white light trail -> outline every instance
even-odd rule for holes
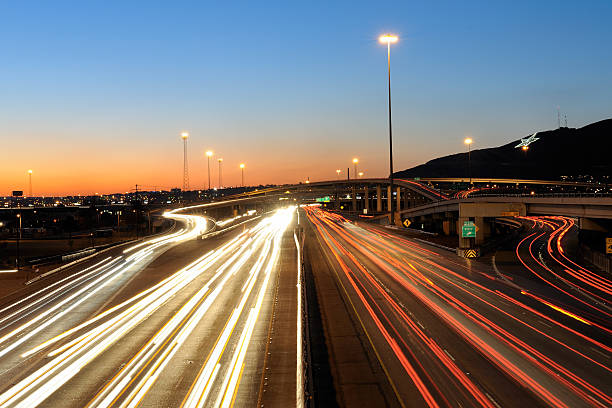
[[[254,225],[217,249],[206,254],[152,287],[76,326],[46,341],[21,356],[26,357],[49,347],[60,340],[77,336],[48,354],[50,358],[45,364],[15,384],[0,395],[0,406],[32,407],[41,403],[110,347],[125,336],[189,284],[209,270],[216,272],[203,283],[201,288],[185,302],[163,326],[90,402],[89,406],[104,407],[116,404],[123,407],[133,407],[140,403],[178,350],[185,342],[230,280],[242,276],[246,277],[238,306],[234,310],[207,363],[196,380],[186,399],[201,407],[208,397],[211,384],[224,372],[222,391],[217,399],[217,405],[228,406],[236,393],[249,343],[267,290],[271,272],[276,264],[280,251],[280,240],[293,215],[293,209],[284,209]],[[138,244],[124,251],[128,256],[119,264],[109,268],[122,257],[116,258],[81,276],[84,284],[69,296],[16,329],[22,332],[32,325],[45,321],[0,352],[5,353],[15,348],[75,308],[129,268],[155,252],[160,246],[196,238],[208,222],[202,217],[182,215],[172,212],[165,215],[185,223],[186,229]],[[225,347],[241,317],[245,319],[237,347],[233,351]],[[263,269],[264,276],[254,304],[246,315],[242,313]],[[247,275],[237,273],[256,252],[259,256]],[[231,371],[221,360],[225,353],[231,361]],[[66,290],[71,283],[67,281],[54,290]],[[12,332],[4,337],[18,334]],[[44,297],[53,297],[49,292]]]

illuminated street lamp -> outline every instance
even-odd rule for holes
[[[359,159],[357,158],[353,158],[352,163],[353,161],[354,167],[354,176],[356,179],[357,173],[357,164],[359,163]]]
[[[244,187],[244,172],[245,164],[243,163],[241,163],[239,167],[240,167],[241,171],[241,177],[242,183],[242,187]]]
[[[472,184],[471,167],[471,145],[473,142],[473,140],[469,137],[464,140],[464,145],[465,143],[468,147],[468,172],[470,185]]]
[[[220,190],[221,189],[222,183],[222,166],[223,158],[219,158],[218,160],[219,174],[219,182],[218,186]]]
[[[340,179],[340,176],[341,170],[339,169],[336,170],[337,176],[337,178]]]
[[[360,178],[362,178],[364,174],[363,172],[359,172],[358,174]]]
[[[398,36],[391,34],[384,34],[379,37],[379,43],[387,45],[388,57],[388,109],[389,131],[389,182],[391,194],[393,194],[393,155],[392,132],[391,87],[391,76],[390,53],[390,45],[398,42]],[[390,218],[389,220],[390,224],[395,223],[394,214],[394,201],[391,197],[390,206]]]
[[[211,186],[210,161],[211,156],[212,158],[213,152],[209,150],[207,151],[206,152],[207,159],[208,177],[208,190],[212,189],[211,188]]]
[[[32,176],[33,170],[29,169],[31,170],[28,170],[29,184],[29,191],[28,196],[31,197],[32,197],[33,193],[32,184]]]
[[[525,145],[523,147],[522,145],[522,150],[525,151],[527,151],[529,148],[529,146]]]

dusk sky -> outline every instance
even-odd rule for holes
[[[400,42],[392,46],[392,82],[396,171],[408,168],[441,155],[463,151],[463,138],[469,134],[474,140],[473,149],[500,145],[536,131],[557,127],[557,105],[574,128],[612,116],[612,1],[558,1],[304,2],[4,1],[0,3],[0,196],[16,189],[27,190],[26,171],[33,168],[34,195],[125,192],[137,183],[144,186],[181,187],[183,166],[181,131],[190,131],[189,158],[191,188],[204,187],[206,180],[205,150],[210,149],[224,159],[223,181],[226,186],[240,183],[239,162],[245,162],[246,184],[288,183],[335,178],[338,167],[345,171],[355,156],[367,177],[388,176],[386,47],[376,42],[379,35],[388,31],[400,35]],[[217,185],[217,166],[214,160],[213,184]]]

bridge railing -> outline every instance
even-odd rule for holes
[[[473,194],[465,198],[459,198],[459,200],[469,200],[473,198],[488,197],[523,197],[527,198],[529,197],[552,198],[612,198],[612,193],[547,193],[529,194],[507,193],[501,193],[499,194]]]

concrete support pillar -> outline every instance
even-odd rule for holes
[[[340,195],[338,186],[336,183],[335,196],[335,208],[338,212],[340,209]]]
[[[352,211],[357,211],[356,191],[356,188],[354,184],[353,185],[351,189],[352,208]]]
[[[398,212],[401,210],[401,188],[398,186],[396,189],[396,208]]]
[[[369,190],[368,185],[366,185],[364,191],[364,210],[365,208],[366,212],[369,212],[370,207],[369,200]]]
[[[391,188],[389,185],[387,188],[387,206],[386,211],[389,212],[391,207],[392,199],[392,193]]]
[[[377,212],[382,212],[382,190],[381,185],[377,185],[376,189],[377,193]]]
[[[491,228],[490,223],[485,222],[483,217],[475,217],[475,224],[477,229],[475,241],[476,245],[482,245],[488,237],[490,237],[491,232]]]

